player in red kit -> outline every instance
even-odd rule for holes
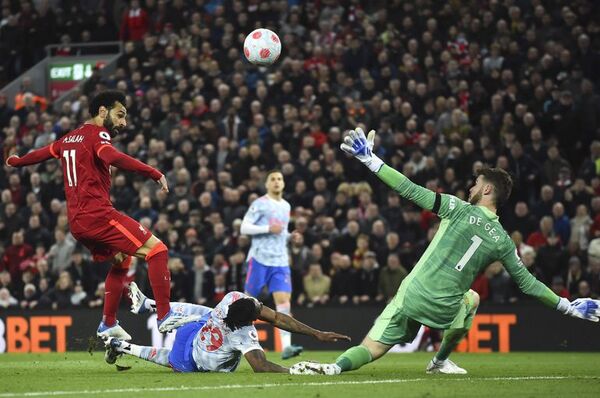
[[[79,127],[47,146],[31,152],[22,157],[11,155],[5,164],[15,167],[29,166],[53,158],[60,159],[63,171],[64,186],[68,210],[68,217],[72,235],[89,249],[97,262],[111,260],[113,264],[106,279],[106,292],[102,319],[97,332],[98,337],[113,337],[130,340],[130,335],[117,323],[116,314],[126,282],[127,271],[133,255],[147,261],[150,282],[157,305],[158,327],[161,332],[171,331],[183,316],[172,311],[169,304],[170,294],[170,275],[167,265],[168,258],[166,245],[136,221],[114,209],[109,197],[111,183],[110,166],[132,171],[157,181],[163,191],[168,192],[166,177],[159,171],[115,149],[110,139],[126,126],[125,94],[118,91],[106,91],[99,94],[91,101],[89,109],[92,118]]]

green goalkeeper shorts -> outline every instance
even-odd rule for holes
[[[393,301],[388,304],[384,310],[376,320],[368,335],[369,339],[388,345],[392,345],[412,342],[418,333],[421,323],[404,314],[401,308],[397,307]],[[475,303],[474,292],[470,289],[463,297],[458,311],[449,329],[469,329],[476,310]]]

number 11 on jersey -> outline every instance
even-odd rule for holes
[[[461,271],[471,258],[474,254],[483,241],[479,236],[475,235],[471,239],[472,243],[468,249],[464,254],[455,267],[456,271]]]
[[[63,156],[65,159],[66,171],[68,182],[69,187],[77,186],[76,158],[76,150],[67,150],[63,152]]]

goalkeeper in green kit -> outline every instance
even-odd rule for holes
[[[401,196],[438,215],[442,220],[434,238],[414,268],[404,280],[395,296],[376,320],[371,329],[360,345],[350,348],[339,357],[335,364],[321,364],[310,362],[300,362],[290,369],[291,374],[322,374],[333,375],[359,368],[381,357],[394,345],[400,343],[410,343],[415,337],[421,325],[444,330],[444,336],[439,350],[426,368],[426,373],[467,374],[466,370],[459,367],[448,358],[451,352],[468,332],[479,304],[479,295],[469,287],[483,268],[496,261],[500,261],[523,292],[536,298],[544,304],[570,316],[598,322],[600,314],[600,300],[579,299],[572,302],[558,296],[531,274],[523,265],[518,255],[514,244],[499,222],[496,211],[508,198],[512,189],[512,179],[504,170],[496,168],[485,168],[479,172],[475,185],[470,189],[468,203],[452,195],[437,193],[415,184],[402,174],[388,166],[372,152],[375,135],[375,131],[370,131],[367,139],[362,129],[358,128],[345,137],[340,149],[359,160]]]

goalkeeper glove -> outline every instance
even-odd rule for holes
[[[339,146],[343,151],[353,156],[359,160],[373,172],[377,173],[384,163],[377,155],[373,154],[372,150],[374,145],[375,134],[375,130],[371,130],[366,138],[364,132],[359,126],[355,130],[351,130],[344,138],[343,143]]]
[[[577,299],[571,302],[565,298],[561,297],[556,309],[566,315],[595,322],[600,321],[600,300],[596,300],[589,298],[583,298]]]

